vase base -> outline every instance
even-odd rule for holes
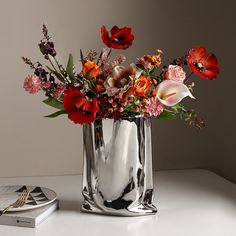
[[[120,210],[107,208],[103,209],[100,209],[94,206],[94,205],[87,201],[84,201],[83,206],[82,204],[81,210],[82,212],[98,214],[104,215],[117,216],[138,216],[153,215],[157,213],[157,209],[154,205],[150,205],[146,204],[145,205],[141,204],[141,205],[135,207],[131,207],[126,209],[118,209]]]

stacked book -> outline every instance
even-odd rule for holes
[[[56,193],[50,189],[36,186],[21,186],[4,186],[0,187],[0,210],[2,210],[6,207],[10,205],[17,200],[22,192],[28,190],[29,194],[25,203],[24,206],[17,208],[12,208],[10,209],[0,216],[0,225],[6,225],[27,227],[34,228],[59,208],[59,202]]]

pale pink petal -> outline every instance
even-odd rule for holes
[[[194,99],[194,97],[191,93],[187,86],[184,84],[183,83],[171,80],[165,80],[158,85],[156,95],[157,97],[163,105],[169,106],[173,106],[177,104],[184,98],[188,96]]]
[[[107,47],[106,47],[102,49],[101,59],[102,63],[105,63],[107,60],[111,51],[111,49]]]
[[[107,77],[103,84],[106,90],[107,95],[110,96],[115,96],[119,98],[122,98],[127,91],[128,91],[131,86],[132,88],[133,81],[140,76],[141,71],[137,69],[136,65],[135,64],[131,64],[131,65],[127,67],[119,66],[119,65],[114,67],[112,71],[112,74]],[[122,84],[121,82],[122,80]]]
[[[116,78],[114,79],[121,77],[121,75],[125,69],[125,67],[121,66],[116,66],[115,68],[114,66],[113,73],[113,78]]]

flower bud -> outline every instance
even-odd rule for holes
[[[117,103],[115,102],[113,102],[112,105],[113,108],[116,108],[117,107]]]
[[[119,109],[119,113],[120,111],[122,113],[124,110],[123,106],[122,108],[121,106]]]
[[[113,98],[109,98],[108,101],[109,103],[113,103]]]
[[[122,104],[124,106],[125,106],[129,103],[127,101],[123,101]]]
[[[113,108],[109,108],[108,111],[110,113],[112,113],[114,111]]]

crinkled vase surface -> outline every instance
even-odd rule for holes
[[[83,126],[84,148],[84,160],[83,187],[82,191],[84,200],[81,210],[85,212],[95,213],[109,215],[134,216],[154,214],[157,212],[156,207],[152,204],[153,192],[152,164],[151,135],[151,123],[150,118],[136,117],[135,118],[115,119],[98,119],[91,123]]]

